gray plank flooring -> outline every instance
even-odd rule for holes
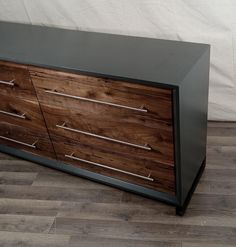
[[[229,247],[236,246],[236,123],[209,122],[208,130],[207,164],[204,174],[193,196],[188,209],[184,217],[175,216],[175,208],[170,206],[107,186],[57,171],[26,161],[0,153],[0,247],[6,247],[78,247],[101,247],[105,246],[120,247],[182,247]]]

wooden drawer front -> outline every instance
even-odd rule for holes
[[[0,93],[3,94],[10,96],[24,98],[22,99],[36,100],[36,96],[34,88],[29,76],[29,72],[27,68],[27,66],[21,65],[5,62],[0,61]]]
[[[114,149],[114,148],[131,153],[136,154],[138,153],[141,157],[173,166],[174,165],[173,150],[173,145],[172,130],[171,126],[165,125],[163,123],[155,122],[155,119],[146,119],[141,115],[137,114],[129,116],[126,111],[122,111],[119,109],[113,109],[112,111],[106,106],[102,106],[98,105],[96,108],[88,107],[82,102],[78,102],[78,109],[72,109],[62,108],[55,106],[49,106],[41,103],[41,106],[47,125],[49,132],[55,135],[63,136],[69,139],[76,140],[82,135],[86,137],[93,137],[91,141],[98,140],[102,140],[101,144]]]
[[[174,167],[153,162],[136,157],[134,152],[132,155],[130,153],[115,149],[105,146],[99,145],[99,141],[94,140],[94,142],[90,140],[84,140],[87,138],[78,138],[78,142],[70,141],[69,143],[67,138],[52,136],[53,143],[58,160],[68,163],[93,172],[116,178],[143,186],[172,194],[175,194],[175,188]]]
[[[38,102],[34,101],[25,100],[7,96],[3,95],[0,95],[1,100],[0,103],[0,122],[6,122],[19,125],[20,126],[29,128],[38,131],[42,132],[46,134],[47,130],[45,124]]]
[[[79,108],[78,102],[82,102],[87,104],[87,107],[92,107],[96,109],[97,106],[107,106],[106,109],[110,110],[117,109],[125,111],[131,115],[133,114],[146,116],[148,118],[152,118],[165,124],[172,124],[172,99],[171,101],[172,94],[171,90],[156,88],[137,84],[111,80],[75,74],[66,73],[43,69],[39,69],[31,68],[31,77],[40,101],[47,104],[52,104],[60,106],[66,106],[69,108]]]
[[[13,124],[4,122],[0,122],[0,144],[2,144],[15,148],[35,154],[42,156],[50,157],[55,159],[55,154],[51,143],[48,136],[44,134],[39,131],[37,132],[30,129],[21,127]]]

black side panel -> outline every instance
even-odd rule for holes
[[[185,78],[180,87],[179,93],[179,101],[180,107],[179,111],[180,129],[180,149],[181,153],[180,156],[181,164],[180,162],[181,170],[181,190],[179,196],[179,201],[180,205],[183,205],[186,199],[203,161],[204,161],[206,154],[207,123],[208,101],[209,72],[210,47],[209,47]]]

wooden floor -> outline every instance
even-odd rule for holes
[[[210,122],[208,134],[207,163],[206,169],[189,206],[187,213],[184,217],[175,216],[175,208],[161,203],[87,180],[72,176],[0,153],[0,247],[20,246],[25,247],[67,247],[88,247],[92,246],[99,247],[133,247],[181,247],[219,247],[236,246],[236,123],[218,123]]]

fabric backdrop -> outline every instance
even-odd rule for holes
[[[0,0],[0,20],[15,22],[28,23],[67,28],[129,35],[198,42],[211,44],[211,61],[210,80],[209,103],[209,113],[208,118],[211,120],[227,120],[236,121],[236,0],[50,0]]]

